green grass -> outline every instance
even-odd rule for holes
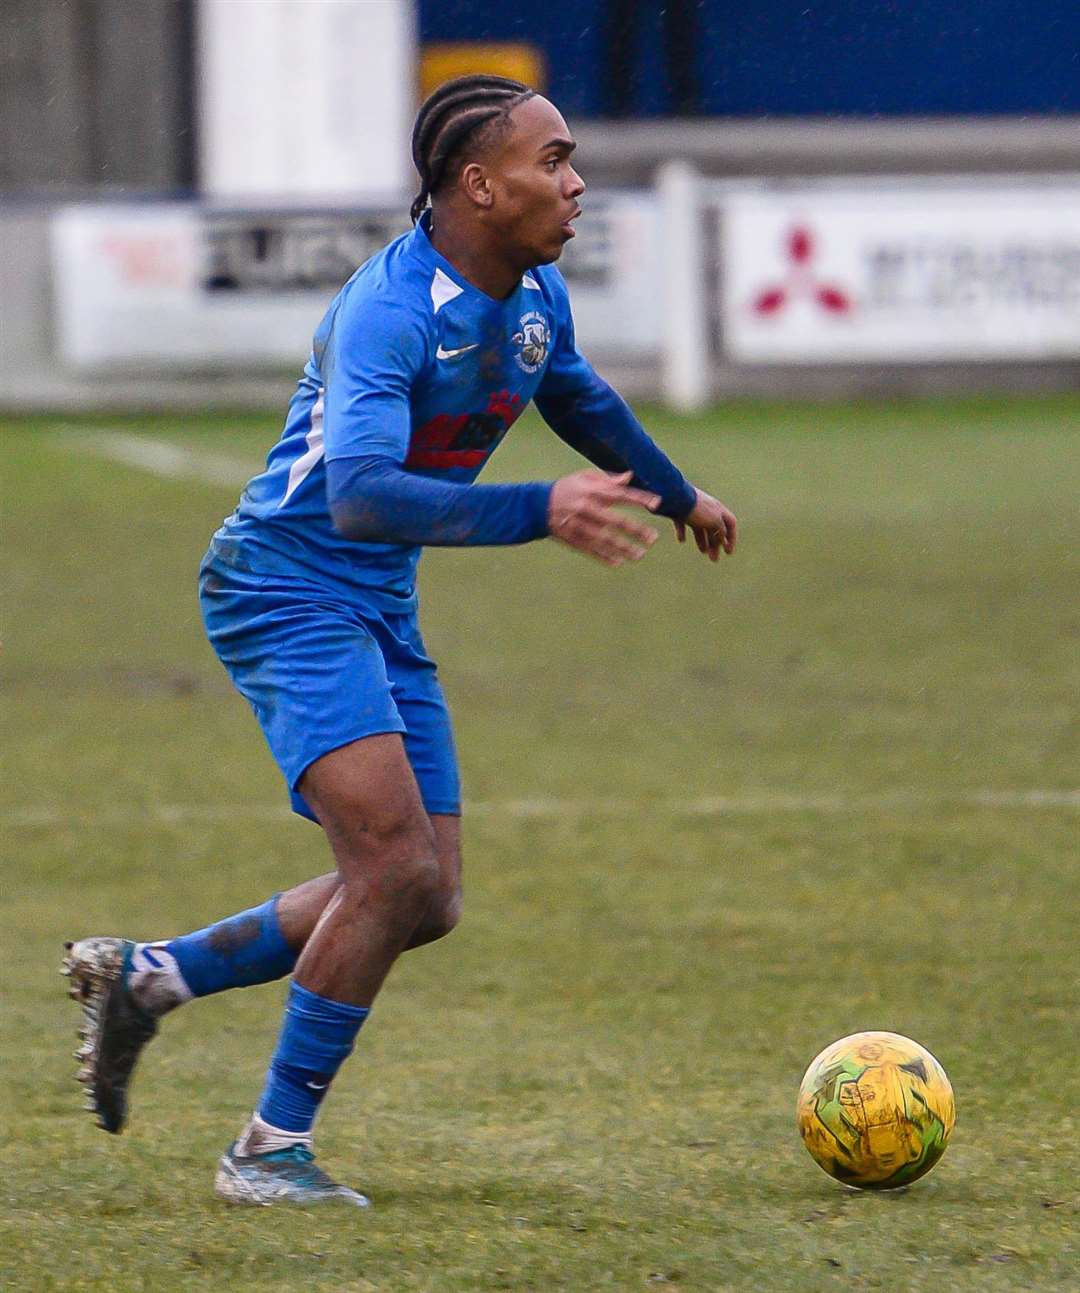
[[[201,637],[193,578],[208,535],[235,501],[233,488],[157,477],[80,452],[47,420],[4,421],[2,734],[0,955],[5,1136],[0,1287],[22,1290],[561,1290],[1066,1289],[1080,1268],[1077,1175],[1077,806],[1024,804],[1012,792],[1078,789],[1080,400],[735,407],[695,420],[647,418],[677,461],[736,510],[743,528],[739,555],[715,568],[666,537],[640,566],[611,573],[547,542],[512,551],[430,552],[423,563],[423,621],[455,713],[467,796],[467,918],[451,939],[403,958],[323,1113],[320,1147],[327,1166],[374,1197],[371,1215],[227,1212],[209,1193],[214,1161],[252,1104],[278,1025],[280,986],[199,1001],[168,1020],[139,1073],[130,1132],[114,1140],[92,1128],[72,1078],[75,1014],[54,971],[62,938],[93,932],[164,936],[205,922],[326,868],[318,830],[272,811],[285,797],[255,724]],[[924,1182],[889,1197],[848,1193],[815,1168],[793,1132],[794,1093],[806,1063],[828,1040],[863,1027],[910,1033],[939,1055],[956,1087],[960,1121],[943,1162]],[[277,416],[115,421],[108,425],[257,462],[277,433]],[[574,461],[530,418],[496,457],[492,480],[558,474]],[[694,811],[709,796],[730,799],[727,812]]]

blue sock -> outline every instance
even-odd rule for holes
[[[196,932],[179,937],[163,944],[162,949],[174,958],[183,979],[193,996],[200,997],[231,988],[249,986],[281,978],[292,972],[299,954],[290,947],[282,935],[276,912],[278,894],[259,906],[238,914]]]
[[[320,1104],[339,1067],[352,1051],[356,1036],[369,1013],[368,1008],[333,1001],[308,991],[293,980],[290,984],[283,1025],[257,1110],[259,1117],[276,1128],[297,1133],[310,1132]]]

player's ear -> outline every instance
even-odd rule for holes
[[[490,181],[485,168],[478,163],[469,163],[462,170],[460,182],[463,190],[468,198],[480,207],[488,208],[492,205],[493,196]]]

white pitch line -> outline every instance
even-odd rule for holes
[[[936,795],[910,790],[871,795],[805,795],[775,792],[678,800],[578,800],[548,797],[515,800],[466,802],[464,815],[521,819],[597,818],[608,819],[660,814],[698,818],[807,812],[843,814],[893,810],[922,811],[955,808],[1006,810],[1080,809],[1080,789],[981,790]],[[189,822],[213,822],[233,819],[285,820],[292,811],[283,804],[163,804],[115,806],[76,812],[41,806],[22,806],[0,811],[0,824],[13,827],[37,827],[126,823],[141,817],[156,823],[171,825]]]
[[[172,443],[118,431],[85,429],[74,426],[59,426],[57,439],[66,446],[165,478],[198,480],[210,484],[238,487],[254,473],[251,464],[232,457],[200,449],[194,450]]]

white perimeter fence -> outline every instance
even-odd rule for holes
[[[578,235],[563,257],[582,348],[633,394],[660,395],[674,407],[691,411],[720,393],[770,391],[802,394],[1022,385],[1065,386],[1080,380],[1080,177],[1060,175],[712,180],[677,162],[662,167],[652,188],[589,190]],[[222,381],[256,378],[235,401],[299,372],[326,303],[355,267],[406,226],[399,209],[235,209],[194,202],[112,202],[59,205],[46,211],[0,210],[4,250],[0,270],[0,404],[155,403],[155,392],[189,393],[188,403],[222,399]]]

